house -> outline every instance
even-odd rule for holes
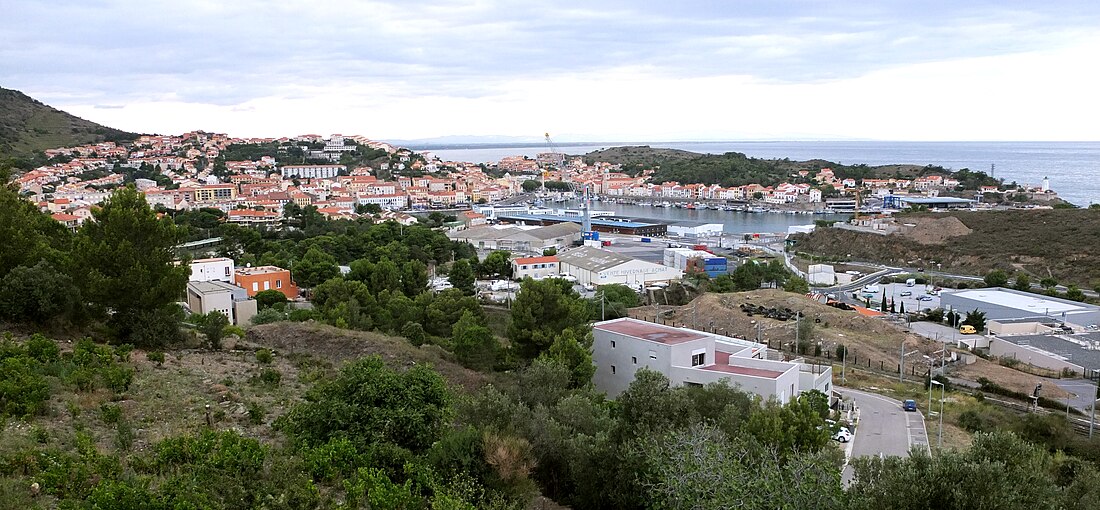
[[[72,232],[76,232],[81,224],[81,217],[72,214],[62,213],[56,213],[51,215],[52,218],[62,224]]]
[[[484,215],[474,211],[466,211],[462,213],[461,218],[465,227],[469,228],[487,224],[486,223],[486,218]]]
[[[615,283],[627,285],[633,288],[641,288],[652,283],[680,280],[683,275],[682,271],[662,265],[637,259],[618,253],[611,252],[588,246],[583,246],[561,252],[557,255],[562,273],[567,273],[577,278],[577,283],[584,285],[602,285]]]
[[[593,324],[593,362],[596,367],[593,381],[597,389],[605,392],[611,397],[616,397],[628,388],[639,369],[648,368],[666,376],[673,385],[689,385],[700,386],[725,380],[732,386],[767,399],[773,399],[785,404],[805,391],[816,390],[827,394],[831,391],[832,369],[828,366],[769,360],[766,346],[755,342],[684,328],[679,328],[628,318],[622,318]]]
[[[276,224],[280,219],[280,214],[274,211],[262,210],[240,209],[229,211],[227,216],[229,222],[236,223],[257,225],[262,224]]]
[[[191,262],[190,267],[191,271],[189,281],[220,281],[231,283],[233,280],[235,265],[233,259],[222,257],[214,258],[197,259]]]
[[[516,258],[511,261],[513,272],[513,278],[520,280],[529,277],[535,279],[540,279],[559,274],[559,262],[556,256],[543,256],[541,257],[524,257]]]
[[[253,267],[238,268],[234,275],[234,283],[246,290],[249,297],[253,297],[259,292],[273,289],[282,292],[288,299],[292,300],[299,297],[299,289],[292,279],[290,271],[274,266],[259,266]]]
[[[245,289],[220,281],[192,281],[187,284],[187,305],[191,312],[197,314],[205,314],[216,311],[226,315],[232,325],[246,325],[257,312],[257,302],[250,299]]]

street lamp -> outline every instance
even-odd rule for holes
[[[943,413],[944,397],[945,389],[945,385],[939,381],[931,380],[930,378],[930,397],[931,395],[931,385],[937,385],[941,387],[941,394],[939,415],[938,434],[938,448],[942,451]]]

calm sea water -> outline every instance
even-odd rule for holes
[[[665,208],[627,204],[609,203],[596,201],[592,203],[592,211],[610,211],[619,217],[647,219],[654,219],[666,223],[682,221],[691,221],[709,223],[723,223],[723,232],[736,234],[753,233],[771,233],[786,232],[788,227],[813,224],[817,219],[838,220],[850,218],[850,215],[813,215],[776,213],[752,213],[732,211],[683,209],[672,207]],[[546,204],[550,207],[580,208],[580,201],[567,201],[563,203]]]
[[[643,144],[655,147],[679,149],[701,153],[740,152],[752,157],[800,160],[823,159],[839,163],[876,165],[893,164],[937,165],[954,170],[965,168],[989,172],[995,164],[994,175],[1009,182],[1038,185],[1044,177],[1049,177],[1052,187],[1064,199],[1081,207],[1100,202],[1100,142],[940,142],[784,141],[780,142],[660,142],[570,145],[557,145],[556,150],[571,154],[582,154],[605,147]],[[525,155],[531,157],[547,150],[545,145],[534,144],[525,147],[469,146],[458,149],[428,149],[443,159],[480,163],[497,161],[506,156]]]

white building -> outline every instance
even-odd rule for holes
[[[295,177],[302,178],[334,178],[342,172],[347,170],[345,165],[287,165],[280,168],[283,178],[291,178]]]
[[[559,274],[559,262],[556,256],[544,256],[540,257],[524,257],[516,258],[511,261],[513,270],[513,278],[517,280],[521,280],[527,277],[538,279],[544,278],[548,276],[555,276]]]
[[[235,269],[235,265],[233,260],[228,258],[214,258],[198,259],[191,262],[190,266],[191,272],[189,281],[196,282],[217,281],[232,282]]]
[[[678,328],[627,318],[595,323],[593,329],[593,361],[597,369],[593,379],[596,388],[615,398],[628,388],[639,369],[648,368],[664,374],[673,385],[703,385],[724,380],[744,391],[786,403],[803,391],[818,390],[828,395],[831,389],[832,367],[799,363],[767,360],[767,346],[753,342],[684,328]]]
[[[588,246],[583,246],[558,253],[561,272],[576,276],[578,284],[587,285],[624,284],[637,289],[656,282],[666,282],[680,280],[683,275],[682,271],[659,264],[644,261],[620,254]]]
[[[809,285],[822,285],[831,286],[837,284],[837,277],[833,265],[823,264],[812,264],[808,266],[807,277]]]
[[[700,237],[721,236],[724,226],[722,223],[708,223],[689,221],[681,221],[667,225],[667,233],[670,235],[684,237]]]
[[[232,325],[246,325],[257,312],[257,302],[248,298],[246,289],[219,281],[194,281],[187,284],[187,304],[192,314],[204,314],[216,311],[226,315]]]

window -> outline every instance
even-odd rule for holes
[[[225,276],[230,276],[230,268],[229,266],[225,266],[224,269]]]
[[[703,353],[693,354],[691,364],[692,367],[698,366],[705,365],[705,360],[706,354],[704,351]]]
[[[611,342],[611,347],[614,348],[616,347],[616,343],[613,339]]]
[[[611,368],[611,372],[612,374],[616,374],[616,367],[613,365],[611,365],[610,368]]]
[[[281,279],[276,279],[275,283],[276,283],[275,287],[278,289],[282,288],[282,286]]]
[[[656,360],[657,358],[656,352],[652,350],[650,350],[649,353],[649,358],[652,360]]]
[[[632,357],[632,363],[636,365],[637,363],[637,357]]]
[[[259,290],[258,287],[258,282],[253,282],[252,284],[252,288],[253,292],[257,292]]]

